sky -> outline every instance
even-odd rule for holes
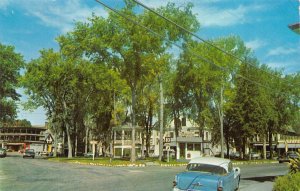
[[[179,6],[182,6],[189,2],[194,3],[193,11],[200,23],[200,30],[196,33],[200,37],[207,40],[234,35],[239,36],[245,42],[246,46],[252,49],[255,55],[262,64],[266,64],[273,68],[282,69],[285,74],[292,74],[300,71],[300,36],[290,30],[287,25],[299,22],[299,0],[168,0],[141,0],[139,1],[152,8],[156,8],[167,4],[167,2],[172,2]],[[101,5],[94,0],[0,0],[0,44],[13,45],[17,53],[22,54],[26,62],[39,57],[39,50],[50,48],[58,49],[58,45],[55,40],[59,35],[63,35],[72,30],[75,22],[80,21],[85,22],[93,13],[100,16],[107,17],[108,13]],[[46,120],[45,112],[42,108],[32,111],[26,111],[22,108],[20,103],[18,118],[28,120],[34,125],[43,125]],[[111,7],[118,9],[124,5],[123,0],[101,0]],[[25,102],[27,98],[24,94],[22,88],[17,91],[22,95],[21,102]]]

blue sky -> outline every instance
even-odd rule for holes
[[[252,48],[260,62],[266,64],[274,68],[284,68],[284,72],[290,74],[300,71],[300,36],[289,30],[288,25],[294,23],[299,22],[299,0],[192,0],[169,0],[180,6],[191,1],[194,5],[193,11],[196,15],[201,25],[201,30],[196,34],[205,39],[212,39],[232,35],[236,35],[241,37],[249,48]],[[83,21],[93,13],[106,17],[107,13],[100,4],[93,0],[0,0],[0,43],[15,46],[16,51],[24,55],[25,60],[28,61],[39,56],[39,50],[46,48],[50,48],[59,49],[54,38],[71,30],[75,21]],[[38,110],[31,112],[20,109],[18,114],[21,119],[26,118],[33,124],[44,124],[46,119],[43,109],[39,108]],[[156,0],[140,0],[145,4],[153,8],[166,5],[168,1]],[[115,8],[120,8],[123,4],[122,0],[103,0],[103,2]],[[22,96],[22,101],[26,100],[26,96]],[[22,89],[18,91],[22,94]]]

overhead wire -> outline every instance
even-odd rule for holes
[[[281,78],[266,71],[261,69],[250,63],[248,63],[244,60],[233,54],[227,51],[202,38],[193,32],[192,32],[168,18],[162,15],[156,11],[149,7],[137,0],[133,0],[133,1],[147,10],[153,13],[161,18],[174,25],[180,29],[191,35],[204,43],[216,49],[225,54],[234,58],[242,63],[249,65],[253,67],[258,70],[260,70],[265,73],[276,78],[278,78],[285,81],[285,79]]]
[[[128,17],[128,16],[113,8],[99,0],[94,0],[106,8],[112,11],[116,14],[129,21],[132,23],[137,25],[148,31],[153,34],[156,35],[164,40],[169,43],[183,50],[185,49],[176,43],[169,40],[165,39],[165,37],[156,32],[151,29],[132,19]],[[215,66],[221,70],[226,70],[230,72],[228,69],[218,65],[212,61],[203,57],[190,50],[187,50],[191,53],[198,58],[205,62],[214,66]],[[275,90],[271,88],[256,81],[250,79],[240,74],[234,74],[237,76],[252,83],[270,90]]]

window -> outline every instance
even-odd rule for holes
[[[204,133],[206,134],[206,140],[209,140],[209,133],[208,132]]]
[[[194,147],[195,151],[201,151],[201,147],[200,143],[198,144],[194,144]]]
[[[116,140],[122,140],[122,132],[120,131],[115,131],[116,135]]]
[[[196,171],[207,172],[215,174],[223,175],[226,174],[226,170],[223,167],[219,166],[206,164],[196,163],[190,163],[189,165],[188,163],[187,170],[190,171]]]
[[[231,161],[228,165],[228,172],[231,172],[233,168]]]
[[[129,131],[124,131],[124,140],[131,140],[132,134],[131,133],[133,132]]]
[[[170,132],[170,137],[173,138],[174,138],[174,132]]]
[[[189,151],[193,151],[193,144],[192,143],[188,143],[187,146],[187,150]]]

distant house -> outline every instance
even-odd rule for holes
[[[164,130],[163,141],[164,145],[163,149],[165,156],[167,151],[174,157],[176,156],[176,159],[189,159],[201,156],[205,154],[210,155],[218,153],[219,151],[217,147],[213,147],[211,141],[212,135],[210,131],[205,128],[203,134],[204,132],[203,138],[200,134],[200,130],[196,123],[182,116],[181,121],[181,128],[178,137],[175,136],[175,132],[174,121],[172,121],[166,126]],[[150,144],[150,156],[159,156],[159,140],[160,138],[158,130],[153,130],[151,135]]]
[[[300,134],[289,128],[285,133],[277,134],[272,134],[272,147],[274,151],[275,151],[280,155],[285,152],[290,151],[296,151],[300,152]],[[263,139],[258,135],[257,135],[253,137],[255,138],[250,139],[250,146],[253,151],[253,149],[256,151],[260,153],[263,153]],[[269,142],[267,139],[266,144],[266,150],[269,151],[270,151]]]
[[[113,153],[114,157],[118,158],[125,157],[130,157],[131,155],[132,141],[132,125],[130,124],[124,124],[126,125],[117,126],[112,128],[113,134]],[[136,152],[138,157],[142,156],[141,155],[142,133],[142,128],[140,127],[135,127],[136,132],[135,133],[136,137],[135,138]]]

